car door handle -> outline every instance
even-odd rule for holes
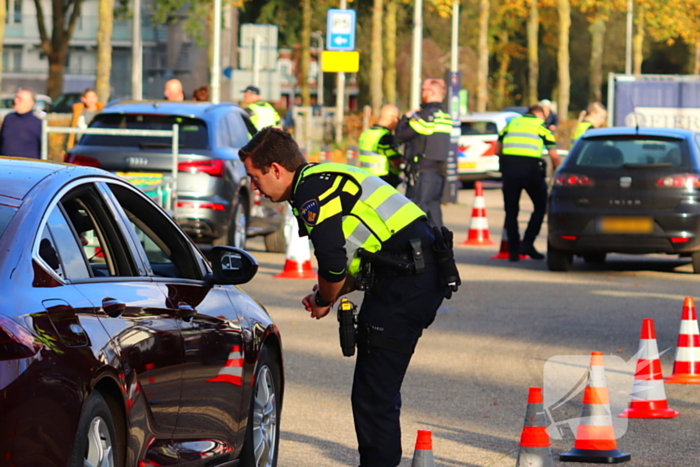
[[[105,313],[109,316],[113,318],[119,317],[124,312],[126,308],[126,304],[120,300],[113,298],[107,297],[102,299],[102,308]]]
[[[180,302],[178,305],[178,314],[181,319],[185,321],[189,321],[196,313],[196,309],[190,305],[184,302]]]

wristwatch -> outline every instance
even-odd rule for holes
[[[324,300],[321,296],[319,292],[319,290],[317,290],[314,295],[314,300],[316,305],[320,307],[327,307],[331,305],[332,301],[328,300]]]

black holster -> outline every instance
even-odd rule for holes
[[[339,323],[339,331],[340,345],[344,356],[349,357],[353,356],[355,354],[355,350],[357,338],[357,310],[355,305],[346,298],[342,298],[338,308],[337,315]]]
[[[435,260],[438,266],[440,277],[442,282],[446,288],[445,298],[450,299],[453,292],[457,292],[458,288],[461,284],[461,279],[454,259],[453,242],[453,233],[445,227],[433,227],[433,233],[435,237],[435,241],[433,244],[433,249]]]

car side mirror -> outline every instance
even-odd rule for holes
[[[258,270],[259,265],[253,256],[241,249],[229,246],[217,246],[211,249],[211,262],[214,273],[213,282],[217,284],[228,285],[235,285],[247,283],[254,277]]]

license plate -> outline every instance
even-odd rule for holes
[[[472,169],[476,168],[476,162],[459,162],[458,165],[459,168],[464,169]]]
[[[634,234],[653,233],[654,225],[653,217],[602,217],[599,221],[599,229],[601,233]]]
[[[163,183],[169,177],[165,177],[163,173],[156,173],[148,172],[144,173],[140,172],[115,172],[115,174],[143,190],[149,187]]]

